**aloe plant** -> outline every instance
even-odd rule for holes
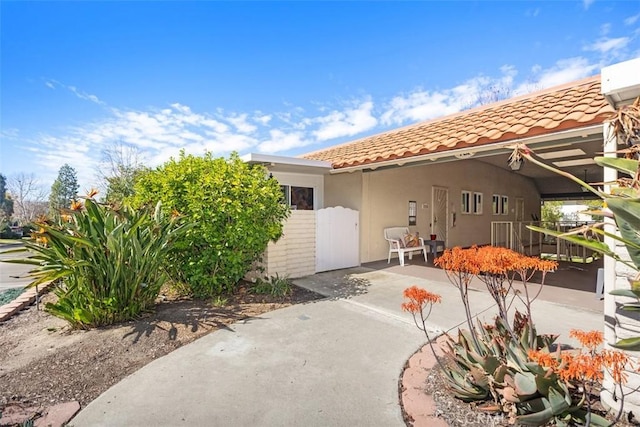
[[[476,340],[472,340],[469,331],[459,329],[457,339],[448,339],[446,346],[446,367],[443,371],[447,386],[454,396],[466,402],[493,400],[497,412],[514,414],[514,421],[519,425],[542,426],[554,421],[555,425],[586,424],[586,417],[590,417],[590,425],[597,426],[610,425],[607,420],[583,409],[584,397],[575,400],[566,383],[551,368],[546,368],[531,360],[528,355],[530,350],[540,350],[548,352],[558,336],[532,334],[537,337],[535,346],[531,348],[529,323],[518,318],[513,324],[522,325],[515,332],[518,336],[518,340],[513,340],[504,320],[498,316],[494,325],[479,325]]]
[[[153,307],[161,286],[168,280],[164,267],[167,255],[177,237],[184,233],[189,225],[176,225],[175,220],[164,218],[158,203],[153,213],[146,209],[136,211],[127,207],[119,208],[101,204],[88,197],[84,204],[74,203],[75,210],[61,216],[61,222],[56,224],[41,222],[37,242],[26,242],[26,248],[36,254],[29,258],[9,261],[16,263],[32,264],[36,267],[29,273],[34,279],[30,286],[50,281],[58,281],[54,291],[58,298],[57,302],[46,304],[46,309],[53,314],[66,320],[75,328],[91,328],[134,318],[144,311]]]

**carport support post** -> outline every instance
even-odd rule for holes
[[[640,322],[635,318],[631,318],[628,312],[617,311],[616,298],[609,293],[614,289],[630,289],[628,278],[633,276],[637,272],[610,257],[604,257],[604,330],[605,348],[612,348],[609,344],[614,343],[620,339],[640,335]],[[640,413],[640,392],[636,391],[640,386],[640,375],[634,371],[627,370],[628,380],[624,388],[624,412]],[[601,395],[601,402],[617,412],[620,408],[621,403],[619,390],[606,370]],[[603,129],[605,157],[616,157],[617,141],[609,123],[604,123]],[[611,248],[623,259],[630,260],[626,247],[610,237],[605,237],[604,241]],[[617,178],[617,171],[610,168],[604,168],[603,176],[605,184],[615,182]],[[613,220],[605,217],[605,232],[619,234]],[[632,359],[637,359],[637,352],[627,352]],[[605,192],[609,193],[612,185],[605,185]]]

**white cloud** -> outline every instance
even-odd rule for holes
[[[591,5],[596,1],[594,0],[582,0],[582,3],[585,10],[588,10]]]
[[[257,129],[246,121],[247,114],[234,114],[220,120],[208,114],[195,113],[186,105],[175,103],[168,108],[143,111],[133,110],[107,109],[107,116],[99,120],[77,127],[69,127],[60,135],[40,135],[30,139],[25,148],[31,152],[40,168],[48,169],[48,174],[54,176],[61,164],[68,163],[77,169],[80,182],[87,186],[95,185],[96,173],[100,160],[102,151],[114,143],[122,143],[137,149],[145,155],[149,162],[149,166],[157,166],[173,156],[177,156],[181,149],[191,154],[203,154],[206,150],[218,155],[225,155],[233,151],[244,151],[259,144],[258,138],[242,133]],[[236,130],[225,124],[221,120],[234,124]]]
[[[526,10],[525,15],[525,16],[534,18],[538,16],[540,12],[540,8],[536,8],[534,9],[530,9]]]
[[[627,18],[623,21],[626,26],[629,26],[635,24],[640,18],[640,13],[635,15],[634,15]]]
[[[386,125],[401,124],[408,121],[420,121],[455,112],[460,111],[463,105],[450,95],[451,91],[437,92],[431,92],[419,89],[405,96],[397,96],[392,99],[381,117],[382,123]]]
[[[269,153],[275,153],[289,150],[295,148],[306,146],[312,143],[313,141],[305,139],[303,132],[292,132],[288,133],[275,129],[269,131],[269,139],[260,143],[257,148],[260,152]]]
[[[631,40],[629,37],[625,37],[611,38],[603,37],[591,44],[584,47],[583,50],[590,51],[594,51],[598,52],[602,54],[606,54],[613,51],[617,51],[623,49],[628,45]]]
[[[391,99],[381,117],[381,122],[386,125],[398,125],[408,122],[417,122],[455,113],[477,105],[499,100],[509,96],[517,70],[511,65],[504,65],[500,68],[502,75],[497,78],[490,78],[486,76],[479,76],[471,78],[459,85],[450,89],[444,89],[437,91],[430,91],[418,89],[406,95],[397,96]]]
[[[547,69],[543,69],[538,66],[533,69],[537,71],[533,77],[533,80],[522,83],[514,90],[514,94],[520,94],[551,87],[587,77],[597,73],[600,65],[590,63],[585,57],[574,57],[557,61],[553,66]]]
[[[312,122],[319,124],[319,128],[312,133],[320,141],[325,141],[337,138],[356,135],[373,128],[377,125],[378,121],[372,114],[373,104],[372,100],[366,100],[357,105],[353,108],[348,108],[341,111],[335,110],[324,116],[318,117],[312,120]]]
[[[602,24],[600,28],[600,33],[602,36],[606,36],[610,32],[611,28],[611,24],[609,23],[604,23],[606,24]]]
[[[254,118],[253,120],[265,126],[272,120],[272,115],[264,114],[258,112]]]
[[[12,139],[16,139],[19,135],[19,129],[15,128],[6,128],[4,129],[0,129],[0,137],[3,138]]]
[[[252,133],[256,131],[256,126],[247,122],[248,114],[240,114],[238,115],[233,115],[226,118],[226,120],[236,127],[237,130],[242,133],[248,134]]]

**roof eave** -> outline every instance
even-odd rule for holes
[[[339,168],[333,168],[330,172],[331,174],[346,173],[365,170],[375,170],[381,168],[397,167],[415,165],[429,161],[433,162],[442,161],[453,161],[498,154],[503,154],[512,150],[518,144],[525,144],[533,148],[543,148],[571,138],[585,138],[594,135],[602,134],[603,127],[602,123],[550,133],[542,135],[512,139],[505,141],[481,145],[431,153],[409,157],[398,158],[385,161],[367,163]]]

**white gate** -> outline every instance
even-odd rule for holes
[[[320,272],[352,267],[360,265],[359,256],[359,212],[339,206],[321,209],[316,212],[316,272]]]

